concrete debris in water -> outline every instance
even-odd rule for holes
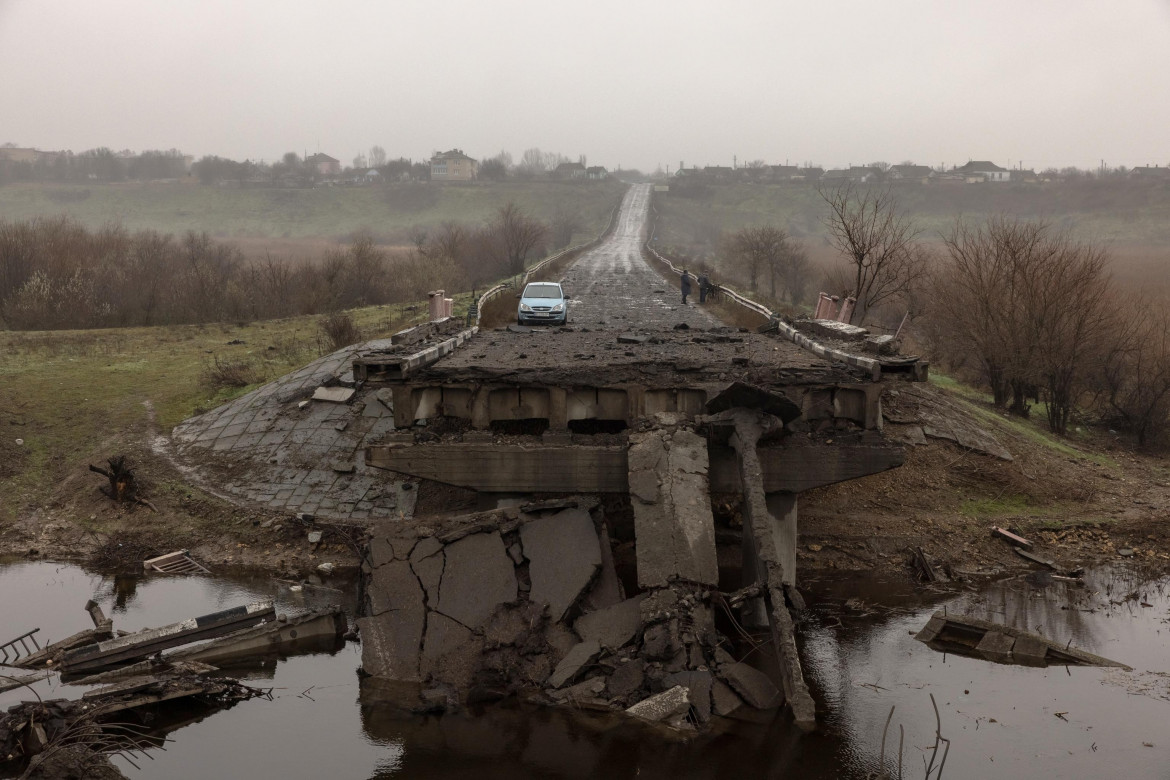
[[[927,624],[915,638],[942,652],[954,652],[999,663],[1043,667],[1053,664],[1115,667],[1130,669],[1125,664],[1055,642],[1037,634],[963,615],[939,611],[935,613]]]

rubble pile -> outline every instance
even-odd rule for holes
[[[715,610],[725,597],[710,585],[673,581],[628,597],[617,571],[606,516],[595,499],[578,498],[535,503],[443,520],[443,527],[419,528],[415,537],[373,535],[366,567],[366,616],[360,619],[364,674],[387,681],[412,683],[399,703],[417,712],[441,712],[461,706],[513,696],[529,702],[613,711],[689,730],[747,704],[764,710],[780,706],[783,695],[765,674],[733,658],[716,627]]]

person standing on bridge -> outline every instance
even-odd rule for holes
[[[699,300],[700,304],[705,304],[706,299],[710,286],[709,278],[705,269],[701,269],[697,280],[699,291]]]
[[[681,286],[682,304],[686,306],[688,294],[691,294],[692,288],[692,278],[690,275],[688,270],[684,269],[681,279]]]

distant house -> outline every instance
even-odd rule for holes
[[[879,169],[865,166],[852,166],[847,169],[832,169],[824,172],[821,177],[822,182],[841,184],[848,181],[860,183],[872,183],[880,179],[882,174]]]
[[[554,177],[560,179],[582,179],[587,177],[587,168],[581,162],[569,162],[559,164],[554,171]]]
[[[931,177],[933,170],[928,166],[909,164],[892,165],[886,175],[890,181],[903,182],[926,183]]]
[[[60,156],[62,152],[50,152],[42,151],[32,148],[10,147],[0,147],[0,161],[6,161],[16,163],[25,163],[34,164],[40,162],[52,162]]]
[[[1131,168],[1128,174],[1130,178],[1146,181],[1170,181],[1170,167],[1150,166]]]
[[[953,170],[953,172],[964,175],[969,182],[1010,182],[1010,171],[989,161],[969,161],[968,163]]]
[[[1039,180],[1037,175],[1034,170],[1015,169],[1010,171],[1010,181],[1015,182],[1035,182]]]
[[[478,170],[478,164],[476,160],[468,156],[460,149],[453,149],[446,152],[438,153],[433,156],[430,161],[432,181],[469,181],[476,178]]]
[[[589,180],[603,180],[608,177],[608,173],[605,167],[599,166],[592,166],[586,169],[586,175]]]
[[[703,176],[710,181],[730,181],[735,175],[735,170],[727,166],[706,166],[703,170]]]
[[[801,176],[801,170],[798,166],[782,165],[767,166],[768,178],[777,181],[789,181],[797,179]]]
[[[341,174],[341,165],[340,161],[328,155],[321,153],[308,156],[305,160],[306,165],[311,167],[318,176],[335,176]]]
[[[809,181],[819,181],[823,178],[824,170],[819,167],[807,167],[805,168],[801,168],[798,175],[793,177],[794,180]]]

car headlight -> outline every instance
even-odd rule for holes
[[[564,310],[564,303],[559,303],[552,307],[552,312],[560,312]]]
[[[527,304],[521,303],[519,306],[520,311],[526,312],[530,312],[531,311],[531,307]]]

